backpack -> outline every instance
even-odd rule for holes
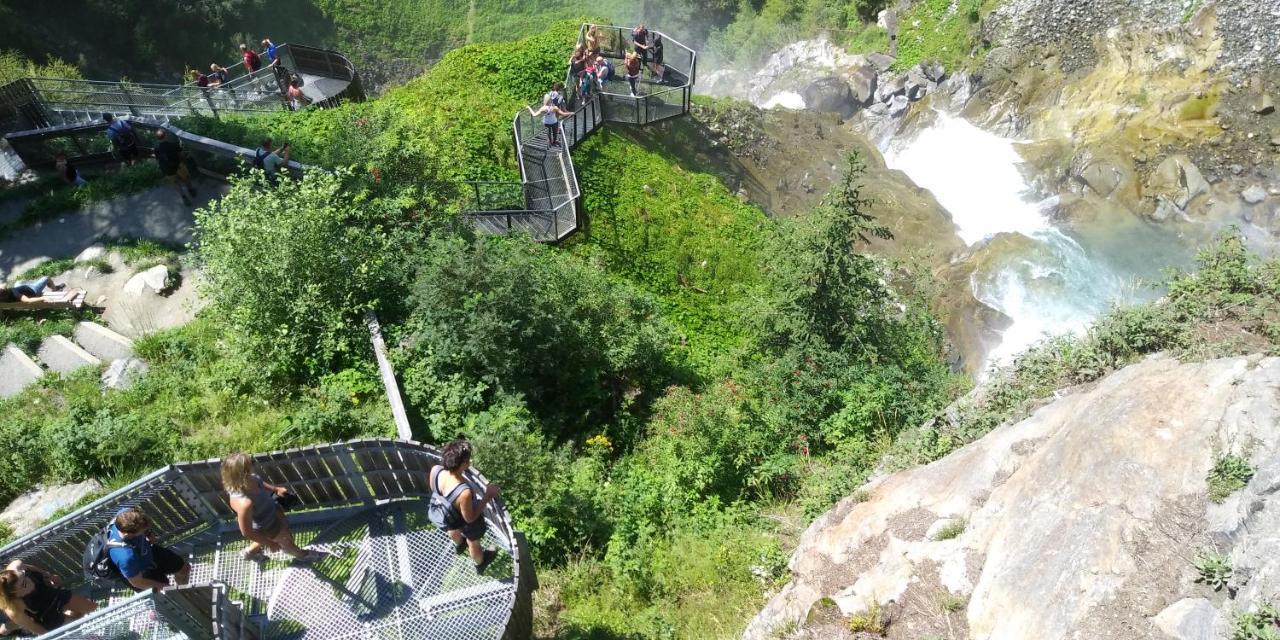
[[[132,128],[128,123],[121,120],[114,123],[109,127],[108,131],[114,131],[115,135],[111,137],[114,144],[120,148],[125,149],[136,147],[137,143],[137,138]],[[123,125],[117,128],[116,123]]]
[[[265,152],[260,148],[255,151],[255,156],[252,162],[252,167],[256,169],[261,169],[265,170],[265,158],[272,152]]]
[[[102,530],[92,536],[86,545],[83,553],[82,566],[85,580],[92,584],[103,586],[113,582],[124,582],[125,579],[116,564],[110,559],[109,549],[127,546],[125,542],[111,540],[109,531],[112,524],[108,523]]]

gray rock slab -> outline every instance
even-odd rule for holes
[[[130,357],[133,352],[133,341],[126,337],[101,325],[91,322],[83,321],[78,323],[74,333],[75,340],[82,348],[103,361],[110,361]]]
[[[110,389],[116,389],[121,390],[129,388],[149,370],[149,366],[144,361],[133,357],[114,360],[103,373],[100,380],[100,385],[103,391]]]
[[[1261,186],[1253,185],[1246,189],[1241,193],[1241,197],[1247,204],[1257,204],[1266,199],[1267,195],[1266,191]]]
[[[0,398],[7,398],[18,394],[27,386],[43,375],[44,370],[20,349],[12,344],[8,344],[0,353]]]
[[[50,370],[61,373],[70,373],[87,366],[94,366],[101,364],[101,360],[91,354],[64,336],[54,335],[45,339],[37,353],[38,359]]]
[[[43,485],[16,498],[0,514],[0,522],[7,524],[12,528],[15,535],[22,536],[36,530],[58,510],[72,505],[89,495],[102,490],[102,486],[97,480],[88,480],[80,483],[64,485]]]
[[[158,293],[164,290],[169,276],[169,269],[164,265],[156,265],[144,271],[137,273],[125,284],[122,290],[125,294],[141,295],[146,292]]]
[[[1202,598],[1188,599],[1178,601],[1160,612],[1153,620],[1156,626],[1169,637],[1181,640],[1215,640],[1223,636],[1224,629],[1219,613],[1210,601]]]

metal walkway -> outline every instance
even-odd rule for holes
[[[279,66],[267,66],[246,74],[241,63],[226,68],[232,77],[218,87],[199,87],[191,83],[179,85],[42,78],[23,78],[0,86],[0,131],[27,131],[50,127],[100,122],[103,113],[165,123],[171,118],[190,115],[218,116],[223,113],[253,113],[288,109],[283,95],[290,77],[301,78],[303,91],[312,102],[324,105],[342,98],[360,97],[360,86],[353,64],[339,53],[298,44],[282,44],[277,47]]]
[[[45,635],[49,638],[85,640],[124,636],[137,640],[262,638],[300,640],[375,638],[414,640],[509,640],[528,637],[532,623],[531,593],[536,584],[525,546],[500,501],[492,502],[484,514],[489,526],[484,545],[501,551],[485,576],[477,575],[469,558],[455,553],[452,542],[430,524],[426,516],[427,472],[438,460],[438,451],[415,442],[373,439],[256,455],[256,469],[266,481],[288,487],[303,499],[303,510],[290,513],[289,522],[299,544],[325,551],[326,558],[307,566],[277,552],[264,562],[246,561],[240,554],[248,544],[239,533],[221,485],[219,460],[183,463],[161,469],[1,549],[5,558],[21,558],[65,576],[71,588],[84,591],[103,605],[97,612]],[[188,558],[193,570],[189,586],[134,594],[125,587],[106,592],[78,583],[83,544],[125,506],[137,506],[152,519],[160,542]],[[468,480],[479,490],[488,482],[476,472]]]
[[[620,72],[629,41],[630,29],[614,26],[596,26],[602,55],[613,60],[619,72],[616,78],[588,99],[580,99],[570,90],[570,101],[575,113],[560,123],[561,148],[549,148],[545,126],[523,109],[513,120],[513,137],[521,173],[522,204],[505,206],[482,202],[465,214],[479,231],[492,234],[525,233],[541,242],[557,242],[575,232],[580,224],[578,205],[581,192],[570,150],[607,121],[642,126],[687,114],[696,75],[696,52],[657,30],[665,42],[665,75],[661,79],[645,81],[640,92],[633,96]],[[588,24],[580,28],[578,44],[585,44]],[[575,87],[575,80],[566,73],[566,87]]]

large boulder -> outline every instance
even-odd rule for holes
[[[1280,358],[1253,356],[1186,364],[1168,356],[1153,356],[1086,386],[1060,391],[1051,402],[1021,421],[1003,426],[935,463],[875,479],[814,522],[803,535],[790,563],[792,578],[750,623],[743,637],[749,640],[810,638],[810,614],[832,604],[846,619],[881,604],[891,621],[888,639],[934,637],[1024,640],[1226,638],[1222,622],[1280,596],[1280,464],[1280,396]],[[1209,502],[1206,479],[1217,460],[1228,453],[1243,457],[1256,473],[1220,505]],[[1228,588],[1218,592],[1196,582],[1195,557],[1210,550],[1227,555],[1235,569]],[[937,604],[943,596],[959,605],[941,614]],[[944,536],[939,520],[952,523]]]
[[[1194,163],[1186,155],[1176,154],[1165,159],[1156,169],[1147,182],[1144,195],[1154,200],[1155,211],[1150,215],[1159,222],[1186,213],[1192,201],[1200,195],[1209,193],[1210,186]]]
[[[918,100],[924,97],[927,93],[932,85],[930,80],[925,74],[919,64],[908,72],[905,77],[905,95],[911,100]]]
[[[905,75],[900,75],[887,81],[881,82],[876,92],[877,100],[881,102],[889,102],[892,98],[906,93],[906,88],[907,80]]]
[[[169,286],[169,269],[164,265],[157,265],[132,276],[122,288],[124,293],[138,296],[148,292],[158,294],[166,290]]]
[[[827,76],[816,80],[810,83],[801,90],[801,95],[807,109],[820,112],[839,113],[844,119],[852,116],[861,105],[856,99],[850,86],[844,79],[834,76]]]
[[[859,66],[848,75],[848,83],[855,100],[862,105],[866,105],[874,101],[877,85],[877,71],[870,66]]]
[[[97,480],[89,480],[75,484],[57,485],[41,485],[13,500],[0,515],[0,522],[10,526],[15,535],[25,535],[37,529],[56,512],[76,504],[87,497],[102,491],[102,486]]]

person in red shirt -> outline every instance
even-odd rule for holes
[[[252,73],[258,70],[261,65],[259,56],[256,52],[249,48],[244,43],[239,45],[244,64],[246,73]]]

